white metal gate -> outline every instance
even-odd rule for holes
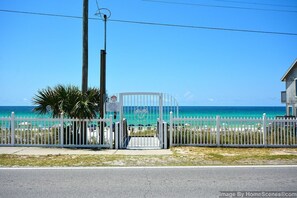
[[[178,116],[178,106],[176,100],[168,94],[158,93],[123,93],[119,94],[119,98],[120,110],[119,115],[120,119],[118,143],[119,143],[119,148],[136,149],[156,149],[167,148],[167,144],[169,136],[167,132],[166,128],[168,128],[166,123],[169,123],[170,116],[170,112],[173,112],[175,116]]]

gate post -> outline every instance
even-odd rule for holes
[[[119,94],[120,102],[119,100],[120,104],[120,113],[119,126],[119,130],[118,143],[118,147],[121,148],[123,147],[122,143],[123,145],[123,94],[121,93]]]
[[[164,149],[167,149],[168,148],[167,141],[168,140],[167,137],[168,127],[167,126],[167,122],[163,122],[164,130],[163,129],[164,139],[163,137],[164,141],[163,139],[164,145]]]
[[[160,145],[162,149],[164,146],[164,137],[163,122],[163,95],[161,92],[159,95],[159,118],[160,116],[159,121],[159,131]]]

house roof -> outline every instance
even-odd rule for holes
[[[288,75],[291,71],[291,70],[297,66],[297,59],[296,59],[289,69],[288,69],[281,79],[281,81],[285,81]]]

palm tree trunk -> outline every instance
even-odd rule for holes
[[[85,93],[86,93],[88,86],[88,0],[83,0],[83,51],[82,76],[82,92]]]

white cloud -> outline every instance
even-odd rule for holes
[[[187,101],[192,100],[194,99],[194,95],[191,91],[187,91],[184,95],[184,99]]]
[[[22,102],[25,106],[26,105],[30,104],[30,100],[26,98],[25,99],[24,97]]]

